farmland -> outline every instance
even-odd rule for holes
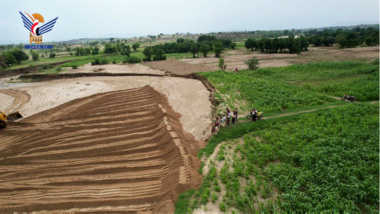
[[[253,71],[244,70],[237,73],[220,71],[200,73],[214,85],[217,91],[216,96],[221,101],[218,113],[222,116],[227,106],[231,109],[238,107],[243,113],[255,107],[269,115],[266,120],[255,122],[242,122],[223,129],[210,139],[206,147],[200,150],[198,156],[203,160],[201,169],[204,179],[200,188],[183,193],[176,204],[176,213],[225,212],[229,213],[280,212],[378,212],[379,184],[379,150],[378,146],[379,138],[378,125],[379,121],[378,98],[379,83],[378,79],[379,65],[377,61],[318,62],[274,68],[264,68]],[[339,100],[345,94],[355,95],[360,102],[352,104]]]
[[[285,67],[273,68],[265,68],[254,71],[245,70],[238,73],[226,72],[221,71],[202,73],[201,75],[207,78],[215,86],[218,91],[217,97],[222,101],[223,106],[231,108],[239,107],[245,113],[253,108],[259,108],[260,111],[269,112],[283,112],[309,106],[336,104],[337,101],[326,95],[340,97],[345,94],[356,95],[359,101],[379,100],[377,91],[379,90],[378,77],[379,66],[378,61],[372,62],[348,61],[342,62],[327,62],[300,64]],[[224,111],[223,107],[220,112]]]
[[[333,109],[324,110],[296,117],[271,121],[251,129],[255,131],[241,136],[240,140],[233,140],[223,143],[214,159],[210,162],[209,171],[205,178],[201,188],[193,193],[195,198],[189,206],[191,210],[205,203],[205,208],[216,206],[222,211],[255,212],[274,212],[278,211],[295,212],[349,211],[353,212],[370,211],[378,210],[378,182],[379,177],[378,154],[379,131],[370,128],[378,125],[378,108],[373,106],[351,104]]]

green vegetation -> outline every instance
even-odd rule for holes
[[[227,68],[227,64],[226,66],[224,58],[219,58],[219,60],[218,67],[223,71]]]
[[[180,210],[189,212],[204,205],[214,204],[223,212],[262,213],[347,212],[377,213],[379,209],[378,201],[379,195],[379,129],[379,103],[372,100],[379,100],[379,66],[378,62],[333,62],[313,63],[283,67],[241,71],[237,74],[223,71],[202,73],[217,89],[217,97],[230,107],[240,105],[241,110],[248,109],[246,106],[258,108],[272,116],[264,120],[234,124],[227,128],[223,128],[209,140],[206,147],[200,150],[198,158],[209,158],[219,144],[223,142],[214,158],[202,163],[201,173],[206,163],[208,171],[200,188],[184,194],[180,196],[178,202],[188,201]],[[341,96],[346,93],[352,95],[365,102],[351,103],[329,98],[330,95]],[[277,113],[285,110],[293,113],[288,115]],[[311,112],[303,111],[315,109]]]
[[[274,53],[299,53],[302,51],[307,51],[309,44],[313,44],[315,46],[326,46],[330,47],[336,44],[341,48],[353,48],[359,46],[373,46],[379,44],[379,29],[370,28],[363,28],[357,27],[351,30],[335,29],[325,29],[320,31],[314,30],[306,31],[297,38],[296,39],[294,33],[285,32],[282,34],[289,37],[287,38],[277,38],[277,35],[270,38],[265,37],[258,39],[254,38],[250,38],[246,40],[244,46],[248,49],[255,50],[259,49],[261,52]]]
[[[191,201],[187,202],[188,207],[182,207],[182,210],[192,210],[203,204],[212,203],[219,203],[219,209],[223,211],[234,209],[247,213],[262,212],[377,212],[379,192],[379,167],[378,163],[379,153],[378,143],[379,139],[378,124],[378,107],[361,104],[349,104],[338,108],[320,110],[312,113],[265,120],[258,123],[243,123],[221,130],[220,134],[213,136],[205,148],[201,150],[200,155],[210,156],[216,145],[221,142],[243,136],[243,143],[233,139],[227,146],[222,146],[215,160],[220,162],[224,165],[220,170],[216,170],[212,161],[210,170],[199,189],[180,196],[178,202]],[[217,200],[212,196],[218,192],[221,184],[227,189],[222,192],[223,197]],[[230,145],[235,145],[233,149]]]
[[[36,52],[32,52],[32,57],[33,61],[37,61],[39,58],[39,54]]]
[[[216,97],[223,102],[221,110],[224,111],[224,107],[232,108],[237,107],[243,111],[247,111],[253,108],[257,108],[266,113],[292,110],[312,106],[316,106],[338,102],[324,95],[342,97],[345,93],[356,97],[358,101],[378,100],[379,82],[379,64],[375,62],[371,63],[356,61],[347,61],[345,62],[327,62],[303,64],[297,64],[285,67],[241,71],[237,74],[229,72],[209,72],[200,74],[208,79],[217,89]]]
[[[306,36],[308,37],[309,43],[314,44],[314,46],[332,46],[335,44],[339,45],[340,48],[351,48],[364,45],[369,46],[379,45],[379,29],[375,29],[371,27],[365,28],[356,27],[350,30],[336,29],[325,29],[321,31],[311,30],[306,32]]]
[[[253,38],[250,38],[245,41],[245,47],[252,50],[254,49],[258,49],[262,52],[273,53],[301,53],[301,51],[307,51],[308,49],[309,44],[306,37],[302,36],[296,39],[293,35],[291,35],[287,38],[276,38],[272,39],[268,38],[264,38],[257,40]]]
[[[239,74],[228,72],[219,71],[215,72],[202,73],[201,75],[207,78],[216,88],[220,92],[216,94],[216,97],[223,101],[231,108],[237,105],[243,111],[247,111],[253,108],[257,108],[261,111],[268,112],[276,112],[299,108],[307,106],[315,106],[327,103],[328,102],[335,102],[331,98],[327,98],[319,94],[308,91],[308,90],[275,81],[265,79],[239,73]],[[241,106],[237,104],[242,103]]]
[[[254,57],[250,59],[245,62],[246,65],[247,63],[247,65],[250,71],[251,70],[257,70],[259,67],[259,60],[255,57]]]

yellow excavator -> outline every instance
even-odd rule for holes
[[[8,115],[4,114],[6,113],[0,112],[0,128],[6,128],[8,122],[14,121],[20,118],[22,118],[22,116],[19,112],[15,112]]]

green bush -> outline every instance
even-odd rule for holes
[[[36,52],[32,52],[32,57],[33,61],[37,61],[39,58],[39,54]]]
[[[103,57],[100,61],[100,64],[103,65],[108,64],[109,63],[108,59],[104,58]]]
[[[245,64],[247,64],[249,69],[252,70],[257,70],[259,67],[259,60],[255,57],[254,57],[250,59],[245,62]]]
[[[126,57],[128,58],[124,61],[131,64],[134,63],[140,63],[141,62],[141,58],[140,60],[139,58],[134,56],[129,56],[131,57]]]
[[[95,58],[93,62],[91,62],[92,67],[94,65],[104,65],[109,63],[108,59],[105,58],[101,59],[96,58],[96,60]],[[116,62],[117,61],[113,61],[115,65]]]
[[[77,65],[73,65],[72,68],[73,69],[77,69],[79,67]]]

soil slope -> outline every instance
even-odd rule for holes
[[[174,212],[174,202],[177,198],[178,194],[188,189],[197,187],[200,183],[201,177],[197,170],[201,164],[197,158],[198,144],[191,135],[184,133],[179,120],[180,115],[172,110],[165,96],[149,86],[141,88],[104,93],[75,100],[27,118],[18,123],[9,123],[8,127],[0,131],[0,209],[0,213],[15,212],[137,212],[145,211],[162,212]]]

